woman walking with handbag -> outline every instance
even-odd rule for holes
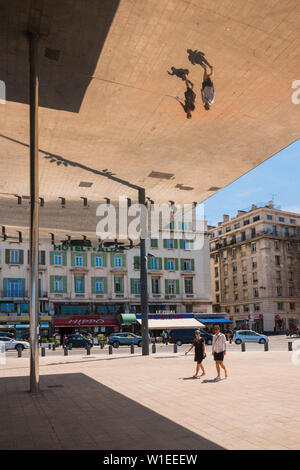
[[[202,372],[201,377],[205,375],[205,370],[202,364],[203,359],[206,357],[205,348],[205,342],[203,338],[201,338],[200,331],[196,329],[195,334],[195,339],[192,344],[189,350],[185,352],[186,356],[190,350],[194,347],[195,349],[195,359],[194,359],[197,363],[196,368],[196,372],[194,376],[192,377],[196,378],[199,377],[199,373],[200,367]]]

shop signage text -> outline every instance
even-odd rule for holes
[[[53,250],[56,251],[66,251],[87,252],[93,251],[94,252],[116,253],[124,253],[122,252],[124,251],[113,248],[109,249],[110,248],[90,247],[79,246],[61,245],[57,245],[53,244]]]

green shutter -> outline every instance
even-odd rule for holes
[[[169,294],[169,288],[168,281],[169,280],[165,279],[165,293],[166,295]]]
[[[24,250],[19,250],[19,264],[24,264]]]
[[[83,266],[86,267],[87,267],[87,253],[83,253]]]
[[[75,259],[76,253],[71,253],[71,266],[75,266]]]
[[[193,294],[193,279],[191,279],[191,294]]]
[[[184,259],[182,259],[180,260],[181,264],[181,270],[184,271]]]
[[[174,239],[174,248],[177,249],[178,247],[178,240],[176,239]]]
[[[65,252],[62,253],[63,257],[63,265],[66,266],[67,266],[67,253]]]
[[[134,269],[139,269],[140,267],[140,257],[138,256],[134,256]]]
[[[51,275],[50,278],[50,293],[54,293],[54,282],[55,276]],[[50,254],[51,256],[51,253]]]
[[[148,269],[151,269],[151,258],[149,255],[148,260]]]
[[[162,258],[161,257],[157,258],[159,259],[159,270],[162,270]]]
[[[151,248],[157,248],[158,246],[158,239],[151,239]]]
[[[180,239],[180,249],[183,249],[184,247],[184,240]]]
[[[103,291],[105,295],[107,292],[107,278],[105,278],[107,277],[103,278]]]
[[[62,276],[63,284],[63,293],[67,293],[67,276]]]
[[[7,297],[8,293],[8,278],[4,278],[3,281],[3,287],[4,297]]]
[[[91,278],[92,289],[92,293],[95,294],[96,292],[96,278],[94,277]]]
[[[191,261],[191,268],[193,272],[195,269],[195,262],[193,258]]]
[[[103,259],[103,267],[107,267],[107,255],[105,253],[102,255]]]
[[[167,248],[167,239],[164,239],[163,242],[163,247],[166,248]]]
[[[54,252],[50,252],[50,265],[54,265]]]
[[[111,254],[110,257],[111,267],[114,267],[114,254]]]
[[[5,263],[8,264],[10,263],[10,249],[5,249]]]
[[[175,258],[175,270],[178,270],[178,260],[179,259]]]
[[[95,267],[95,254],[93,253],[91,253],[91,266],[94,267]]]
[[[122,255],[122,267],[126,267],[126,254],[122,254],[121,257]]]
[[[179,281],[177,278],[176,283],[176,294],[179,294],[180,293],[179,286]]]
[[[120,279],[121,283],[120,281],[120,293],[124,293],[124,280],[122,276]]]
[[[130,279],[131,287],[131,294],[132,294],[136,293],[134,291],[134,279],[132,278]]]
[[[164,258],[164,269],[167,270],[168,270],[168,258]]]

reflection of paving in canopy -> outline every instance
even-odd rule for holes
[[[300,5],[297,0],[284,4],[267,0],[255,0],[246,3],[238,0],[184,2],[177,0],[165,3],[158,0],[140,0],[133,3],[128,0],[98,2],[91,0],[88,11],[83,0],[65,2],[45,0],[43,25],[49,26],[49,35],[40,40],[40,194],[45,200],[45,209],[60,197],[81,204],[80,197],[87,197],[89,201],[103,201],[104,196],[114,198],[121,194],[136,199],[136,190],[112,180],[110,175],[144,188],[153,201],[200,202],[264,160],[299,138],[299,107],[291,103],[292,82],[300,77],[299,53],[300,39],[298,21]],[[0,172],[5,176],[0,183],[0,193],[5,196],[3,215],[10,216],[15,194],[29,195],[28,132],[28,66],[24,19],[29,15],[29,1],[14,0],[8,3],[3,1],[2,29],[7,47],[1,48],[0,77],[7,85],[7,104],[1,105]],[[214,67],[215,75],[216,100],[210,112],[203,111],[200,93],[203,70],[197,61],[194,66],[189,59],[187,49],[201,51]],[[168,74],[172,67],[189,70],[189,78],[195,85],[197,100],[192,121],[187,120],[175,97],[183,98],[185,83],[179,78]],[[72,230],[74,218],[66,205],[65,228]],[[49,211],[44,227],[50,229],[57,213]],[[33,3],[38,11],[42,2],[37,0]],[[27,211],[26,216],[18,225],[28,224]]]

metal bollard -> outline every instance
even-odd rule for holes
[[[90,353],[91,349],[90,345],[87,345],[86,349],[87,351],[87,355],[90,355],[91,351]]]
[[[178,348],[176,343],[174,343],[174,348],[173,346],[174,353],[177,353]]]
[[[241,351],[244,352],[246,351],[246,344],[245,343],[241,343]]]
[[[49,343],[48,345],[48,349],[51,350],[51,344]]]
[[[67,347],[64,347],[64,356],[68,356],[68,351]]]
[[[112,345],[109,345],[109,354],[112,354],[113,352],[113,350]]]
[[[131,354],[134,354],[134,344],[131,344],[130,346]]]
[[[264,349],[265,351],[269,351],[269,346],[268,342],[265,342],[264,345]]]
[[[152,353],[156,353],[156,344],[154,344],[156,343],[152,344]]]
[[[288,342],[288,351],[292,351],[293,350],[292,345],[293,343],[292,342]]]
[[[47,348],[43,347],[41,349],[41,354],[44,358],[46,354],[46,349]]]
[[[54,351],[56,350],[56,346],[55,343],[53,343],[52,348],[53,352]]]
[[[70,343],[68,347],[69,350],[72,350],[72,343]]]
[[[23,352],[22,348],[17,348],[18,356],[18,357],[22,357],[22,350]]]

